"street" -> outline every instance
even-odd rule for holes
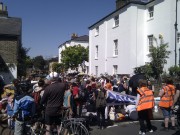
[[[139,133],[139,122],[122,122],[114,124],[114,126],[108,127],[107,128],[103,130],[99,130],[96,126],[92,127],[94,129],[91,131],[91,135],[138,135]],[[154,120],[153,122],[152,120],[153,130],[155,130],[155,132],[151,133],[147,133],[147,135],[152,135],[150,134],[155,135],[180,135],[180,130],[178,133],[178,129],[174,131],[172,130],[167,131],[169,132],[165,131],[161,131],[161,130],[163,127],[161,125],[163,121],[161,120]]]

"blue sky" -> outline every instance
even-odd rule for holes
[[[23,46],[30,49],[28,56],[34,57],[40,55],[44,56],[46,58],[52,57],[58,55],[58,46],[71,38],[71,33],[76,33],[80,36],[84,35],[88,35],[88,27],[95,23],[110,13],[114,11],[116,7],[115,2],[117,0],[0,0],[2,2],[7,6],[9,17],[17,17],[22,18],[22,42]]]

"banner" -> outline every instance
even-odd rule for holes
[[[117,92],[111,91],[108,90],[107,93],[107,104],[110,105],[116,105],[131,104],[136,104],[136,97],[134,96],[123,94]]]

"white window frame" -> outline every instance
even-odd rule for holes
[[[149,8],[148,6],[148,19],[153,19],[154,17],[154,6],[150,6]]]
[[[113,52],[114,56],[118,56],[118,40],[116,40],[118,39],[114,40],[114,54]]]
[[[113,65],[113,74],[116,75],[117,75],[118,69],[118,65]]]
[[[180,33],[177,33],[177,44],[180,44]]]
[[[98,51],[99,49],[97,44],[95,47],[95,59],[98,59]]]
[[[153,46],[154,40],[154,36],[152,35],[148,35],[148,51],[151,45],[152,46]]]
[[[118,27],[119,25],[119,15],[118,15],[114,17],[114,27]]]
[[[95,29],[95,36],[98,36],[99,34],[99,27],[98,25]]]
[[[95,74],[97,78],[98,76],[98,66],[95,66]]]

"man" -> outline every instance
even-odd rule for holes
[[[24,125],[27,121],[32,120],[30,119],[34,116],[35,112],[35,103],[33,98],[28,95],[29,85],[27,84],[22,84],[21,86],[22,94],[20,95],[16,95],[14,105],[13,118],[15,118],[16,119],[15,124],[15,131],[14,135],[24,135],[25,133],[24,129]]]
[[[169,129],[168,124],[169,123],[169,119],[171,119],[171,123],[172,125],[171,129],[174,130],[175,128],[175,117],[173,113],[172,114],[172,110],[171,107],[173,106],[173,102],[175,93],[175,85],[174,87],[172,78],[168,77],[167,79],[166,77],[166,82],[165,82],[166,84],[165,85],[159,93],[159,95],[161,98],[160,103],[159,101],[159,105],[162,111],[164,117],[164,121],[165,125],[164,129],[161,130],[167,131]]]
[[[150,112],[152,115],[152,109],[154,106],[154,96],[152,90],[151,90],[147,88],[147,84],[146,80],[140,79],[139,82],[139,89],[136,91],[138,92],[136,105],[137,107],[138,114],[140,126],[140,129],[139,134],[145,135],[146,133],[146,128],[144,122],[145,121],[146,121],[148,130],[150,131],[148,132],[153,132],[151,123],[150,118],[151,120],[150,116]]]
[[[61,119],[61,115],[60,113],[63,105],[64,93],[67,88],[67,87],[66,83],[61,83],[58,81],[59,77],[58,73],[54,72],[51,72],[49,75],[49,79],[51,80],[51,84],[46,87],[42,98],[41,100],[41,104],[45,104],[46,102],[45,116],[46,130],[47,128],[46,135],[50,135],[50,132],[47,131],[50,131],[52,125],[55,124],[57,127],[58,135],[60,132],[60,128],[59,126],[61,122],[60,117]]]

